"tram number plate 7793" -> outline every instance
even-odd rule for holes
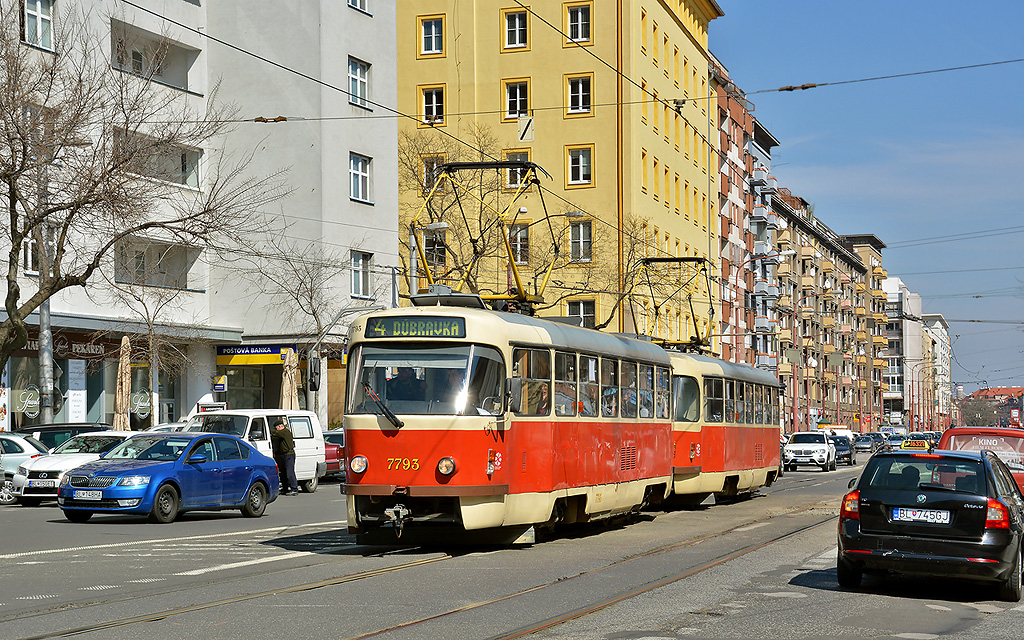
[[[388,470],[420,470],[419,459],[402,458],[388,458],[387,460]]]

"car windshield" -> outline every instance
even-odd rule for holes
[[[248,416],[215,414],[198,414],[191,419],[184,430],[192,432],[208,432],[232,435],[243,438],[248,421]]]
[[[993,451],[1007,466],[1013,472],[1019,473],[1024,472],[1024,438],[1015,435],[1003,434],[952,434],[945,446],[946,449],[976,451],[984,449]]]
[[[344,446],[345,443],[344,434],[336,433],[325,433],[324,438],[326,442],[340,446]]]
[[[73,437],[68,440],[54,450],[53,454],[74,454],[78,453],[99,454],[105,453],[120,443],[124,441],[124,438],[116,436],[106,436],[82,435]]]
[[[505,365],[499,350],[484,345],[403,343],[386,345],[360,345],[350,359],[356,363],[350,377],[348,414],[378,414],[383,412],[375,397],[395,414],[424,414],[487,415],[500,413],[502,409],[501,386],[505,378]]]
[[[941,488],[964,492],[982,494],[986,491],[984,468],[980,460],[945,459],[931,455],[927,457],[919,457],[909,455],[896,457],[872,457],[864,471],[859,487],[888,490],[917,490],[921,488]]]
[[[835,436],[831,438],[831,439],[836,446],[843,447],[849,447],[850,443],[848,439],[844,436]]]
[[[158,461],[164,462],[177,460],[188,445],[193,440],[179,437],[165,436],[136,436],[126,440],[121,444],[102,456],[103,459],[132,459]]]
[[[823,434],[817,433],[811,433],[805,432],[803,433],[794,433],[789,440],[789,444],[825,444],[825,438]]]
[[[869,436],[861,436],[857,437],[856,442],[861,443],[870,443],[874,440]]]

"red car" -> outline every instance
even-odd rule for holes
[[[991,450],[1005,463],[1020,488],[1024,493],[1024,429],[993,427],[968,427],[951,428],[942,433],[937,449],[974,451],[983,450]]]
[[[345,450],[345,434],[343,429],[337,429],[324,432],[325,448],[325,456],[327,468],[326,477],[334,477],[344,480],[346,467]]]

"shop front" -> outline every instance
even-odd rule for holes
[[[217,384],[214,391],[214,399],[232,409],[268,409],[281,407],[281,391],[285,358],[289,351],[296,351],[296,344],[261,344],[257,345],[230,345],[217,347]],[[300,409],[306,409],[306,363],[303,359],[299,364],[299,384],[298,399]]]

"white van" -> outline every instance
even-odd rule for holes
[[[311,411],[271,409],[255,409],[251,410],[218,410],[195,413],[189,420],[184,431],[224,433],[237,436],[252,443],[262,453],[273,458],[270,439],[271,428],[277,418],[283,418],[293,436],[295,448],[295,475],[302,489],[310,493],[316,490],[320,478],[326,474],[325,446],[321,425],[316,414]]]

